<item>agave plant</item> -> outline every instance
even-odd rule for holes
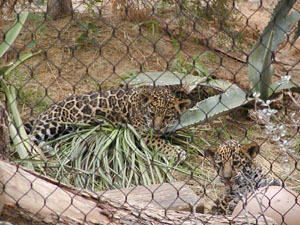
[[[9,129],[10,137],[16,148],[20,158],[24,159],[28,158],[29,154],[28,154],[31,150],[31,146],[28,140],[27,135],[23,126],[22,120],[18,111],[17,107],[16,98],[16,94],[14,86],[9,84],[9,76],[12,71],[19,65],[34,55],[40,52],[33,53],[29,52],[21,56],[13,63],[4,66],[0,68],[0,86],[6,96],[7,104],[10,109],[11,115],[7,115],[9,123]],[[17,14],[17,18],[15,22],[11,28],[6,32],[4,41],[0,45],[0,58],[7,52],[19,34],[28,16],[28,12],[24,12],[20,14]],[[33,170],[33,165],[27,161],[23,164]],[[2,104],[0,101],[0,105]]]
[[[287,89],[299,86],[289,80],[289,77],[283,77],[283,80],[271,84],[271,78],[274,72],[272,65],[272,54],[276,52],[278,45],[286,39],[287,35],[295,25],[297,23],[300,21],[300,12],[296,11],[290,12],[296,0],[280,0],[273,11],[272,16],[268,24],[254,46],[251,52],[249,57],[248,68],[249,84],[249,88],[252,92],[256,92],[260,93],[260,97],[264,100],[268,99],[274,92],[277,92],[283,89]],[[293,44],[299,36],[300,32],[299,26],[298,26],[294,36],[291,44]]]

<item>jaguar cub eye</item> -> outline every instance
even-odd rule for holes
[[[165,116],[166,121],[167,120],[170,119],[170,116]]]
[[[236,166],[237,166],[239,162],[237,161],[233,161],[233,165]]]

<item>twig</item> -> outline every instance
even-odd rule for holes
[[[295,99],[290,92],[287,92],[288,95],[296,106],[299,108],[297,109],[300,109],[300,105],[299,104]]]

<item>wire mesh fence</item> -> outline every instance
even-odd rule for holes
[[[299,124],[299,50],[299,2],[290,0],[273,1],[185,0],[180,1],[156,0],[69,0],[0,1],[1,61],[0,137],[1,221],[8,224],[205,224],[298,224],[297,219],[300,212]]]

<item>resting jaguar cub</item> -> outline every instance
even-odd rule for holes
[[[271,185],[276,186],[282,186],[281,180],[277,180],[267,176],[260,166],[256,165],[253,159],[255,158],[259,151],[259,147],[254,142],[243,146],[238,141],[230,140],[217,147],[210,147],[205,149],[205,153],[211,160],[217,170],[218,174],[221,178],[221,180],[226,186],[226,192],[223,199],[217,201],[215,206],[212,210],[212,214],[224,214],[231,215],[235,207],[242,197],[246,197],[251,192],[259,188]]]
[[[125,88],[119,87],[111,90],[70,97],[53,105],[45,111],[40,114],[36,119],[25,124],[26,129],[33,141],[37,144],[56,138],[64,134],[74,131],[74,127],[71,123],[103,124],[110,122],[117,126],[124,124],[131,124],[140,134],[144,139],[147,145],[151,147],[157,147],[157,150],[169,157],[180,157],[181,161],[186,153],[178,146],[171,146],[166,140],[161,138],[168,124],[172,121],[176,119],[191,105],[190,99],[180,100],[167,88]],[[153,137],[149,138],[149,129],[153,129]]]

